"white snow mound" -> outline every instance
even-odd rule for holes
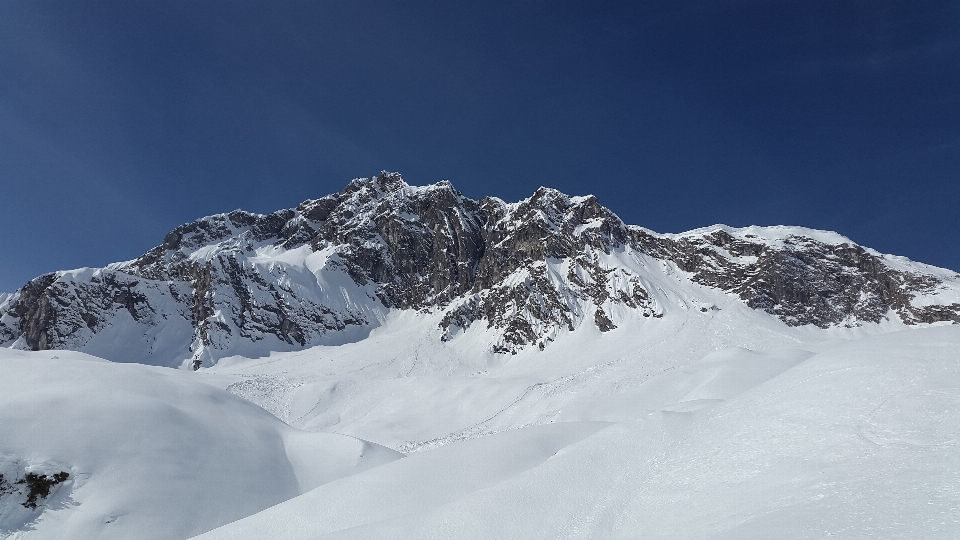
[[[24,507],[22,494],[0,492],[0,538],[50,539],[76,539],[183,538],[210,530],[296,496],[323,483],[402,457],[400,453],[343,435],[300,432],[284,424],[262,409],[179,370],[106,362],[81,353],[62,351],[26,352],[0,348],[0,473],[13,483],[29,472],[70,474],[66,481],[58,484],[32,509]]]

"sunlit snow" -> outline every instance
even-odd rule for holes
[[[0,497],[0,532],[15,538],[181,538],[209,531],[200,538],[778,538],[957,538],[960,528],[960,327],[820,329],[791,327],[721,295],[699,301],[718,310],[688,309],[656,326],[641,317],[606,335],[586,326],[559,339],[552,351],[493,356],[480,346],[455,348],[435,339],[436,322],[417,313],[395,312],[367,340],[251,359],[235,356],[199,372],[108,362],[77,352],[0,350],[0,456],[8,470],[67,471],[71,475],[34,511]]]

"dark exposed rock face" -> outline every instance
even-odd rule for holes
[[[389,308],[440,312],[441,339],[450,340],[477,324],[495,334],[492,350],[506,354],[533,345],[543,349],[561,332],[571,331],[585,321],[604,332],[616,330],[619,313],[633,313],[653,319],[664,317],[663,295],[653,290],[645,265],[669,269],[677,283],[693,283],[735,294],[749,307],[769,313],[789,325],[839,326],[878,322],[894,314],[907,324],[960,321],[960,303],[929,301],[940,289],[960,289],[960,276],[925,271],[921,265],[892,265],[882,256],[834,235],[825,240],[796,229],[760,235],[722,227],[679,235],[663,235],[625,224],[593,197],[573,197],[542,187],[528,199],[512,205],[491,197],[477,202],[461,195],[447,182],[414,189],[397,174],[383,173],[373,178],[352,181],[343,191],[265,216],[238,211],[208,217],[173,229],[159,245],[135,260],[95,271],[47,274],[31,281],[0,309],[0,342],[32,349],[81,348],[100,332],[126,321],[150,336],[154,326],[175,323],[189,329],[193,341],[182,344],[195,369],[244,344],[263,343],[267,351],[336,341],[343,335],[374,326]],[[149,347],[169,346],[169,339],[154,338]]]
[[[27,472],[21,469],[16,475],[9,478],[0,473],[0,500],[13,499],[25,508],[34,510],[48,498],[55,487],[67,481],[70,476],[66,471],[62,471],[48,474],[33,472]]]
[[[120,310],[127,311],[136,321],[148,315],[152,310],[145,296],[138,290],[139,280],[120,274],[106,273],[100,276],[91,277],[89,281],[62,280],[62,273],[50,273],[32,280],[19,291],[17,300],[12,303],[5,315],[19,319],[20,335],[29,349],[36,350],[70,348],[77,343],[72,339],[78,331],[85,328],[95,332],[103,328],[109,316]],[[17,336],[7,325],[3,325],[5,336]]]
[[[325,218],[310,246],[316,251],[332,246],[340,248],[339,253],[351,277],[360,284],[377,283],[377,295],[385,306],[400,308],[421,308],[436,304],[443,304],[471,289],[475,279],[477,262],[483,258],[485,242],[483,237],[485,217],[477,202],[464,197],[447,182],[442,182],[426,190],[402,193],[408,187],[399,176],[383,174],[368,181],[354,181],[338,196],[308,202],[301,205]]]
[[[54,323],[55,311],[50,306],[50,295],[47,290],[57,278],[56,274],[52,273],[35,278],[18,291],[18,299],[11,307],[8,313],[21,320],[19,330],[27,345],[33,350],[47,349],[48,343],[47,329]],[[12,329],[5,327],[3,337],[7,339],[15,338],[18,334]]]
[[[722,229],[706,235],[675,240],[637,232],[637,243],[645,246],[652,254],[674,261],[680,269],[693,274],[692,281],[737,294],[749,307],[765,311],[794,326],[810,324],[824,328],[837,325],[882,321],[892,309],[907,324],[947,321],[960,322],[960,314],[956,305],[916,307],[911,302],[914,297],[934,292],[942,283],[936,276],[898,271],[884,264],[879,257],[852,243],[830,244],[799,236],[790,236],[777,248],[760,239],[736,238]]]
[[[488,328],[500,329],[503,337],[492,347],[495,352],[515,352],[527,345],[536,344],[543,349],[560,331],[571,331],[582,321],[588,302],[600,307],[606,303],[621,304],[641,311],[648,316],[662,316],[662,309],[650,298],[639,277],[626,268],[604,268],[597,257],[611,254],[611,250],[623,248],[628,237],[628,229],[616,216],[600,205],[594,197],[572,198],[551,189],[541,188],[529,199],[513,206],[489,197],[480,202],[486,220],[483,229],[484,253],[478,261],[474,282],[466,301],[447,313],[441,323],[445,340],[479,320],[485,320]],[[616,327],[604,314],[594,318],[602,332]],[[565,274],[557,275],[554,262],[566,261]]]

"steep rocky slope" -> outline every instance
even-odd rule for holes
[[[512,353],[527,347],[546,348],[560,334],[591,323],[603,331],[615,331],[624,317],[664,318],[673,308],[671,286],[650,280],[651,270],[671,276],[677,288],[702,287],[721,290],[791,326],[855,326],[891,320],[910,325],[960,321],[960,277],[957,273],[874,252],[836,234],[794,227],[711,227],[680,234],[661,234],[625,223],[591,196],[572,197],[544,187],[517,204],[490,197],[477,201],[465,197],[447,182],[421,187],[410,186],[396,173],[382,173],[376,177],[351,181],[343,191],[264,216],[239,210],[203,218],[170,231],[161,244],[136,259],[102,268],[50,273],[34,279],[0,305],[0,345],[24,349],[75,349],[112,359],[134,358],[147,363],[201,367],[233,354],[252,354],[361,340],[393,310],[412,310],[439,316],[439,339],[454,340],[477,327],[487,334],[491,352]],[[705,303],[697,309],[717,309]]]

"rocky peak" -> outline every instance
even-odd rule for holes
[[[355,193],[375,194],[394,193],[410,187],[403,179],[400,173],[383,171],[376,176],[369,178],[360,178],[350,181],[346,187],[341,191],[341,195],[347,195]]]

